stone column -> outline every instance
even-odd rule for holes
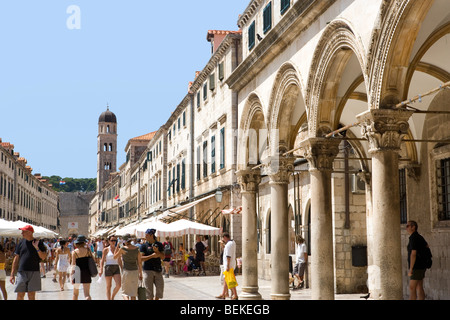
[[[294,157],[283,157],[280,152],[280,156],[272,158],[269,168],[267,167],[270,180],[269,184],[271,188],[271,249],[271,300],[290,300],[289,283],[289,238],[288,202],[288,188],[289,178],[294,168],[293,164],[294,162]]]
[[[238,182],[241,187],[242,203],[242,270],[243,276],[242,291],[239,297],[242,300],[261,300],[262,296],[258,291],[257,245],[257,219],[256,194],[261,178],[260,169],[250,169],[236,172]]]
[[[372,219],[371,223],[373,235],[372,257],[373,265],[369,267],[370,277],[374,286],[369,289],[373,298],[383,300],[396,300],[403,299],[402,280],[401,242],[399,188],[399,155],[402,139],[407,134],[409,127],[408,120],[413,112],[402,110],[374,109],[356,116],[362,124],[362,132],[369,142],[369,152],[372,157]]]
[[[333,167],[333,162],[339,151],[338,145],[342,140],[322,138],[310,138],[302,142],[301,146],[304,147],[305,157],[308,161],[310,166],[311,182],[311,288],[312,300],[334,300],[334,266],[333,243],[332,210],[331,175]]]

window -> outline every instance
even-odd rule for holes
[[[253,21],[249,27],[248,30],[248,49],[251,50],[255,45],[255,39],[256,35],[255,26],[255,21]]]
[[[207,149],[207,141],[204,141],[203,144],[203,177],[206,177],[207,175],[208,170],[207,169],[207,156],[208,158]]]
[[[185,188],[185,159],[183,159],[181,165],[181,189],[184,190]]]
[[[216,162],[215,157],[215,136],[212,136],[211,139],[211,173],[214,173],[215,171]]]
[[[225,166],[225,128],[222,128],[220,131],[220,169],[223,169]]]
[[[281,0],[281,8],[280,13],[283,14],[289,9],[290,5],[290,0]]]
[[[197,99],[196,97],[197,103],[197,108],[201,107],[200,106],[200,91],[198,91],[197,94]]]
[[[183,127],[186,126],[186,112],[184,111],[182,115],[182,123]]]
[[[439,161],[438,163],[439,167],[437,169],[438,179],[437,184],[438,182],[438,196],[439,220],[450,220],[450,158],[446,158]]]
[[[215,88],[215,75],[214,73],[210,75],[209,78],[209,87],[212,92]]]
[[[171,187],[172,183],[171,176],[171,172],[172,171],[168,170],[168,180],[169,184],[168,189],[168,197],[172,196],[171,195]]]
[[[265,8],[263,10],[263,32],[266,33],[271,29],[272,25],[272,2],[269,2]]]
[[[224,64],[223,62],[219,64],[218,67],[218,77],[221,82],[224,78]]]
[[[204,101],[207,100],[207,84],[206,82],[203,86],[203,99]]]
[[[177,176],[176,191],[179,192],[180,190],[180,164],[178,163],[176,168]]]
[[[400,201],[400,220],[401,224],[403,224],[407,223],[407,206],[406,179],[406,169],[401,169],[399,171]]]
[[[201,167],[200,160],[200,146],[198,146],[197,149],[197,165],[196,163],[197,167],[197,181],[200,180],[201,176],[200,167]]]

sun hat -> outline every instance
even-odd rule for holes
[[[85,243],[86,241],[86,239],[84,235],[79,235],[75,241],[73,242],[76,244],[81,243]]]

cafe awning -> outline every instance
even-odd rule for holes
[[[158,219],[163,219],[174,218],[182,216],[182,214],[181,213],[189,209],[203,201],[204,201],[211,198],[215,196],[215,194],[211,194],[202,198],[186,204],[164,211],[160,216],[159,214]]]

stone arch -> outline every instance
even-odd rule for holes
[[[401,98],[405,96],[405,84],[407,80],[407,72],[414,44],[422,23],[435,0],[403,0],[401,1],[384,1],[382,5],[380,19],[380,29],[375,31],[372,44],[370,51],[373,53],[370,63],[370,93],[369,106],[371,109],[386,108],[399,103]]]
[[[258,95],[252,92],[249,96],[245,104],[241,119],[240,128],[240,136],[238,150],[238,169],[245,169],[250,165],[260,164],[263,161],[265,148],[267,141],[265,141],[267,132],[267,126],[265,120],[263,108],[261,101]]]
[[[267,119],[269,131],[270,151],[272,155],[277,154],[281,151],[287,151],[293,148],[296,134],[295,128],[298,122],[293,118],[294,109],[298,107],[306,109],[303,97],[301,93],[302,89],[299,73],[292,63],[286,61],[280,68],[275,78],[269,102],[269,109]],[[300,112],[299,118],[305,112]]]
[[[450,69],[436,62],[436,52],[442,52],[442,57],[447,50],[438,50],[433,46],[438,42],[442,43],[442,39],[448,39],[450,32],[450,20],[448,16],[448,2],[441,0],[426,0],[422,1],[416,0],[404,0],[395,4],[384,4],[385,7],[380,18],[381,24],[379,35],[374,43],[372,51],[374,52],[371,67],[371,85],[372,97],[369,103],[372,108],[388,108],[400,102],[434,88],[440,84],[450,80]],[[421,161],[420,155],[425,144],[406,142],[402,146],[402,153],[406,155],[406,158],[411,159],[410,163],[417,163]],[[410,127],[406,139],[420,139],[424,122],[422,117],[412,116],[409,121]],[[428,103],[420,104],[419,109],[425,109],[433,97],[429,97]],[[434,50],[434,59],[426,58]],[[419,74],[426,74],[428,79],[422,76]],[[419,82],[422,89],[418,89]]]
[[[334,116],[337,108],[337,92],[341,78],[349,60],[353,55],[357,58],[362,74],[364,83],[367,83],[366,60],[362,42],[356,36],[349,22],[339,19],[329,23],[317,45],[311,66],[308,81],[306,101],[308,108],[308,118],[309,132],[310,136],[320,136],[331,131],[337,127],[339,123]]]

